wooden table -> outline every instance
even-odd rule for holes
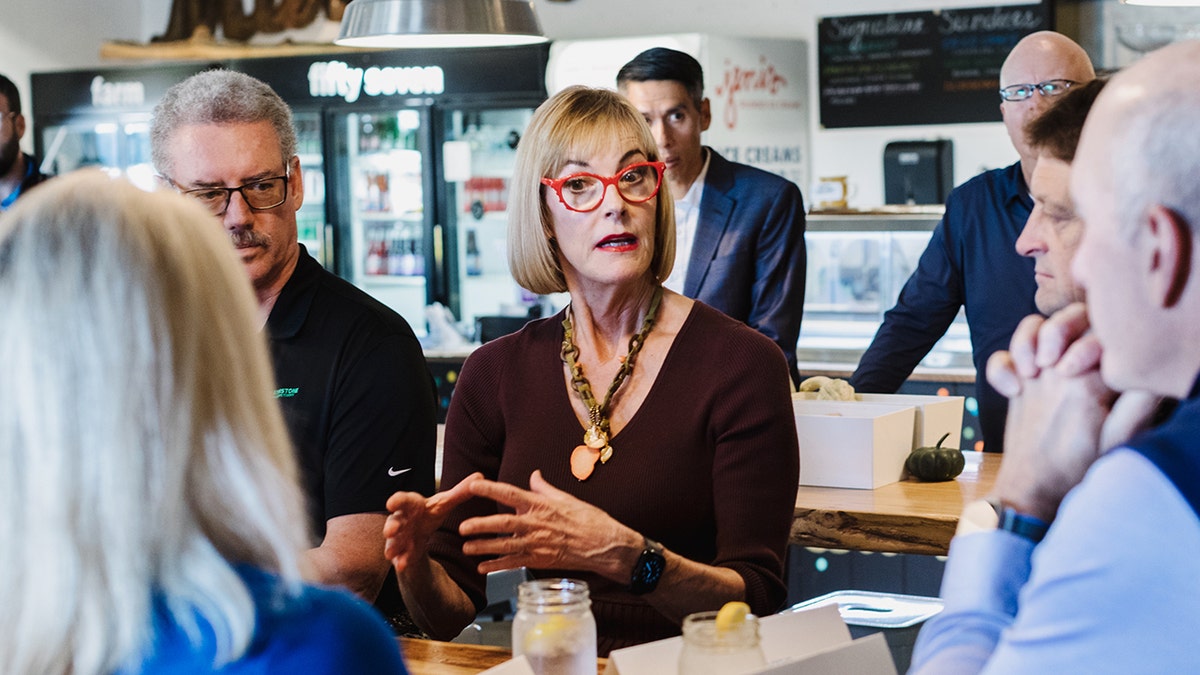
[[[409,638],[399,638],[406,665],[411,675],[474,675],[511,659],[512,655],[510,651],[501,647],[444,642]],[[606,661],[601,658],[598,662],[597,673],[603,673]]]
[[[964,472],[953,481],[926,483],[910,480],[889,484],[874,490],[864,490],[800,486],[798,490],[790,543],[811,547],[936,555],[946,554],[964,504],[985,497],[990,492],[1000,465],[1001,454],[967,451]]]

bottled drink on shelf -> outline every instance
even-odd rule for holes
[[[425,274],[425,260],[421,246],[421,241],[415,238],[411,240],[411,250],[413,258],[412,276],[423,277]]]
[[[416,271],[415,241],[407,238],[401,241],[401,251],[398,262],[398,274],[405,276],[414,276]]]
[[[370,229],[368,233],[368,247],[365,265],[365,273],[369,275],[379,275],[386,274],[388,250],[385,234],[377,229]]]
[[[391,238],[388,250],[386,269],[387,274],[392,275],[403,275],[403,270],[402,253],[405,247],[405,243],[401,237],[401,232],[399,226],[393,226],[390,233]]]
[[[467,233],[465,264],[465,273],[469,276],[480,276],[482,273],[482,266],[476,231],[470,228]]]

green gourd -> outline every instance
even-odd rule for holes
[[[935,447],[922,447],[914,449],[906,459],[906,468],[910,474],[923,481],[947,481],[953,479],[963,471],[965,464],[965,459],[960,449],[943,448],[942,443],[951,435],[947,433],[940,438]]]

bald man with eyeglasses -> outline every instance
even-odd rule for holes
[[[1007,401],[990,386],[983,375],[989,355],[1006,347],[1019,321],[1027,315],[1036,313],[1033,261],[1018,254],[1014,246],[1034,206],[1028,187],[1038,156],[1024,136],[1027,122],[1041,114],[1057,96],[1075,84],[1095,79],[1094,69],[1084,49],[1068,38],[1053,31],[1039,31],[1022,38],[1011,50],[1000,70],[1000,113],[1019,160],[1006,168],[987,171],[956,188],[949,196],[944,214],[915,270],[902,289],[895,306],[885,314],[884,320],[850,381],[859,392],[895,393],[947,330],[961,309],[966,311],[976,373],[976,397],[984,450],[1002,452]]]

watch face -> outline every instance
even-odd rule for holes
[[[651,550],[644,550],[634,567],[632,576],[631,589],[634,594],[648,593],[655,588],[665,568],[665,559],[661,553]]]

